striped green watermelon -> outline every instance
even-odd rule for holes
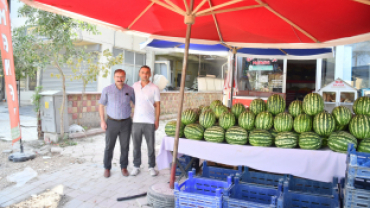
[[[302,101],[298,100],[294,100],[296,101],[291,102],[288,109],[289,113],[294,117],[297,117],[299,115],[305,113],[303,112]]]
[[[254,99],[250,104],[249,108],[251,112],[252,111],[255,115],[259,115],[258,114],[267,110],[266,102],[264,100],[260,99]]]
[[[280,95],[278,94],[274,94],[270,96],[267,101],[267,107],[268,111],[274,115],[276,115],[285,111],[286,106],[286,102],[284,98]]]
[[[279,132],[275,138],[275,143],[276,147],[281,148],[294,148],[297,146],[298,142],[298,135],[292,132],[281,132],[280,134]]]
[[[264,130],[253,130],[249,135],[249,143],[254,146],[270,146],[273,144],[274,140],[274,139],[270,133],[268,131]]]
[[[235,115],[236,119],[238,119],[240,114],[245,111],[245,107],[244,105],[240,103],[237,103],[233,105],[231,109],[231,112]]]
[[[204,127],[199,124],[188,124],[190,125],[186,125],[184,131],[185,137],[188,139],[198,140],[202,140],[204,135]]]
[[[255,114],[251,111],[243,111],[245,112],[241,113],[238,119],[238,125],[244,129],[248,131],[254,129],[255,123]]]
[[[166,135],[171,137],[175,137],[176,130],[176,126],[177,122],[174,120],[168,122],[167,123],[165,127],[165,131]],[[184,131],[185,125],[182,123],[180,123],[180,128],[179,137],[184,137]]]
[[[226,130],[230,128],[230,127],[235,125],[235,117],[233,113],[229,112],[226,112],[220,116],[219,121],[219,125]]]
[[[211,108],[209,107],[211,106],[205,106],[201,109],[201,113],[205,112],[203,111],[211,110],[213,112]]]
[[[200,114],[199,119],[199,124],[203,126],[204,128],[208,128],[214,125],[216,121],[216,117],[212,111],[210,110],[206,111],[205,111]]]
[[[206,107],[204,105],[200,105],[199,107],[198,105],[198,108],[201,114],[203,108]]]
[[[300,134],[299,139],[299,145],[301,149],[316,150],[321,148],[322,144],[322,139],[317,133],[311,132],[304,132]]]
[[[358,151],[361,152],[370,153],[370,139],[368,138],[369,139],[365,139],[361,140],[360,144],[358,146]]]
[[[184,111],[183,112],[181,116],[181,122],[186,125],[191,124],[195,122],[196,122],[196,121],[198,117],[197,113],[192,110],[194,109],[187,109]]]
[[[226,106],[222,105],[217,105],[215,108],[214,112],[217,119],[219,119],[220,116],[224,113],[229,111],[229,110]]]
[[[277,132],[274,128],[272,128],[269,130],[268,131],[271,135],[274,139],[276,137],[278,133],[279,133],[281,132]]]
[[[219,100],[215,100],[211,102],[210,107],[212,110],[213,111],[215,111],[215,107],[218,105],[223,105],[223,103]]]
[[[315,132],[321,136],[329,136],[335,129],[335,121],[333,117],[330,113],[325,112],[321,112],[314,117],[313,122],[313,128]]]
[[[337,125],[336,126],[334,131],[346,131],[348,129],[348,125],[341,126]]]
[[[240,127],[236,126],[232,126],[226,131],[225,136],[226,142],[230,144],[236,144],[243,145],[247,143],[248,141],[248,135],[247,131]]]
[[[370,138],[370,117],[365,115],[355,115],[351,120],[349,124],[349,129],[350,133],[356,137],[358,139],[363,139]]]
[[[341,126],[348,125],[352,117],[352,115],[351,110],[344,106],[337,106],[332,110],[332,114],[336,122],[336,125]]]
[[[199,120],[200,112],[199,108],[192,108],[192,110],[196,113],[197,117],[196,116],[196,121]]]
[[[293,117],[288,113],[282,112],[284,113],[281,113],[277,114],[274,120],[274,127],[276,131],[281,132],[287,132],[292,130],[293,126]]]
[[[222,143],[224,140],[225,136],[225,132],[223,128],[219,126],[213,126],[208,128],[207,128],[204,133],[204,139],[209,142]]]
[[[302,105],[303,109],[303,111],[307,114],[312,116],[316,115],[324,110],[324,101],[321,95],[320,95],[316,93],[312,93],[308,94],[304,97]]]
[[[270,112],[264,111],[266,112],[262,112],[257,115],[255,121],[255,125],[256,129],[265,130],[269,130],[273,125],[273,116]]]
[[[353,111],[358,115],[366,115],[370,116],[370,97],[361,97],[357,98],[353,105]]]
[[[349,143],[353,143],[356,149],[357,145],[357,140],[354,136],[347,132],[343,131],[338,131],[340,132],[333,132],[330,136],[327,144],[330,149],[334,151],[343,153],[347,153],[347,148]]]
[[[328,139],[328,137],[322,137],[322,145],[321,146],[322,148],[327,147]]]
[[[306,114],[299,114],[294,120],[294,131],[299,132],[297,133],[310,132],[312,129],[312,117]]]

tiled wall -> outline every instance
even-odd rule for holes
[[[76,124],[83,126],[94,128],[100,126],[99,105],[100,93],[93,93],[95,94],[88,93],[90,94],[85,94],[83,98],[81,94],[68,94],[68,111],[69,125]],[[201,105],[209,106],[212,101],[217,99],[222,101],[222,93],[203,93],[189,92],[184,94],[184,103],[183,110],[190,108],[195,108]],[[179,106],[179,93],[177,92],[172,93],[166,92],[161,94],[161,118],[166,119],[170,118],[174,118],[174,114],[176,114]]]

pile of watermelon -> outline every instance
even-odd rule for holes
[[[180,136],[189,139],[220,143],[226,142],[230,144],[242,145],[249,144],[255,146],[274,146],[280,148],[293,148],[300,147],[301,149],[316,150],[327,146],[333,151],[346,153],[348,143],[353,143],[359,152],[370,152],[370,97],[364,97],[359,98],[354,102],[353,109],[355,116],[346,106],[341,106],[335,107],[331,113],[324,111],[324,100],[318,93],[311,93],[306,95],[302,101],[297,100],[292,102],[288,107],[286,112],[286,103],[284,98],[278,94],[274,94],[268,98],[267,102],[261,99],[257,99],[253,100],[248,109],[241,103],[234,104],[231,109],[223,105],[221,101],[217,100],[211,102],[210,106],[201,106],[195,109],[187,109],[182,113],[180,127]],[[167,136],[174,136],[177,122],[175,121],[169,121],[165,128]]]

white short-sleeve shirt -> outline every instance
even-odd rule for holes
[[[151,82],[149,82],[146,86],[142,88],[141,83],[141,81],[139,81],[135,83],[134,82],[133,86],[135,94],[135,104],[133,122],[136,123],[143,123],[154,124],[155,120],[155,110],[154,103],[160,101],[160,95],[159,88]]]

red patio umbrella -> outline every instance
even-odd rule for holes
[[[189,0],[149,0],[68,0],[21,0],[27,4],[40,9],[107,26],[116,30],[129,31],[136,31],[148,34],[153,38],[182,42],[186,43],[182,74],[186,74],[188,50],[190,41],[194,43],[207,44],[223,43],[229,45],[234,52],[237,47],[282,48],[315,48],[341,45],[370,40],[370,0],[324,0],[320,1],[304,0],[297,1],[285,0]],[[178,135],[180,122],[178,122],[173,152],[174,157],[172,169],[171,186],[173,188],[178,142]],[[181,115],[184,90],[185,76],[182,76],[180,91],[180,104],[178,114],[178,121]]]

